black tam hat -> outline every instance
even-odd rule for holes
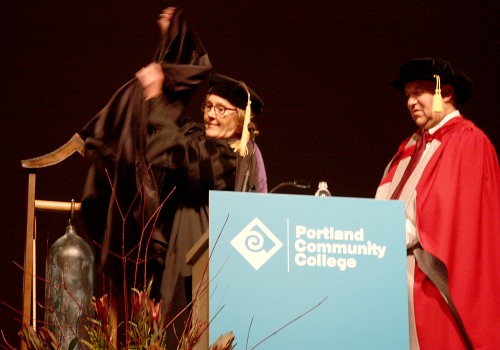
[[[242,82],[220,74],[211,74],[209,78],[209,87],[208,94],[213,94],[226,99],[240,109],[245,110],[248,102],[248,94],[250,94],[251,106],[252,113],[256,115],[262,111],[264,104],[261,98],[251,89]]]
[[[472,81],[461,71],[453,67],[448,61],[438,58],[417,58],[406,62],[401,65],[398,70],[399,78],[391,82],[392,86],[401,91],[405,91],[405,84],[409,82],[421,80],[436,81],[436,75],[439,76],[441,85],[450,84],[454,90],[455,100],[458,105],[469,100],[472,94]]]

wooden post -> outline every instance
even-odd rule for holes
[[[34,170],[30,170],[28,180],[27,214],[26,240],[25,245],[24,270],[23,299],[22,317],[23,325],[30,325],[31,310],[32,282],[33,273],[32,269],[33,265],[33,242],[35,222],[35,197],[36,173]],[[27,344],[23,341],[21,341],[21,350],[27,350]]]

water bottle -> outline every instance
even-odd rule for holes
[[[90,314],[90,309],[93,292],[94,268],[94,257],[91,247],[80,237],[76,233],[74,228],[71,224],[66,227],[66,233],[55,242],[50,249],[47,261],[45,296],[45,321],[48,327],[55,335],[62,349],[67,349],[71,341],[75,338],[82,339],[85,335],[85,325]],[[80,349],[79,344],[74,349]]]
[[[323,181],[321,181],[320,183],[319,181],[318,189],[315,194],[315,196],[320,197],[330,197],[331,195],[330,190],[329,192],[327,182]]]

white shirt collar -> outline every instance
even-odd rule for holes
[[[450,120],[461,115],[459,111],[460,110],[455,110],[444,117],[437,125],[433,127],[428,130],[431,135]]]

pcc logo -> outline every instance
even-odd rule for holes
[[[283,245],[281,241],[256,217],[239,233],[232,239],[231,244],[250,264],[256,270],[260,269]]]

